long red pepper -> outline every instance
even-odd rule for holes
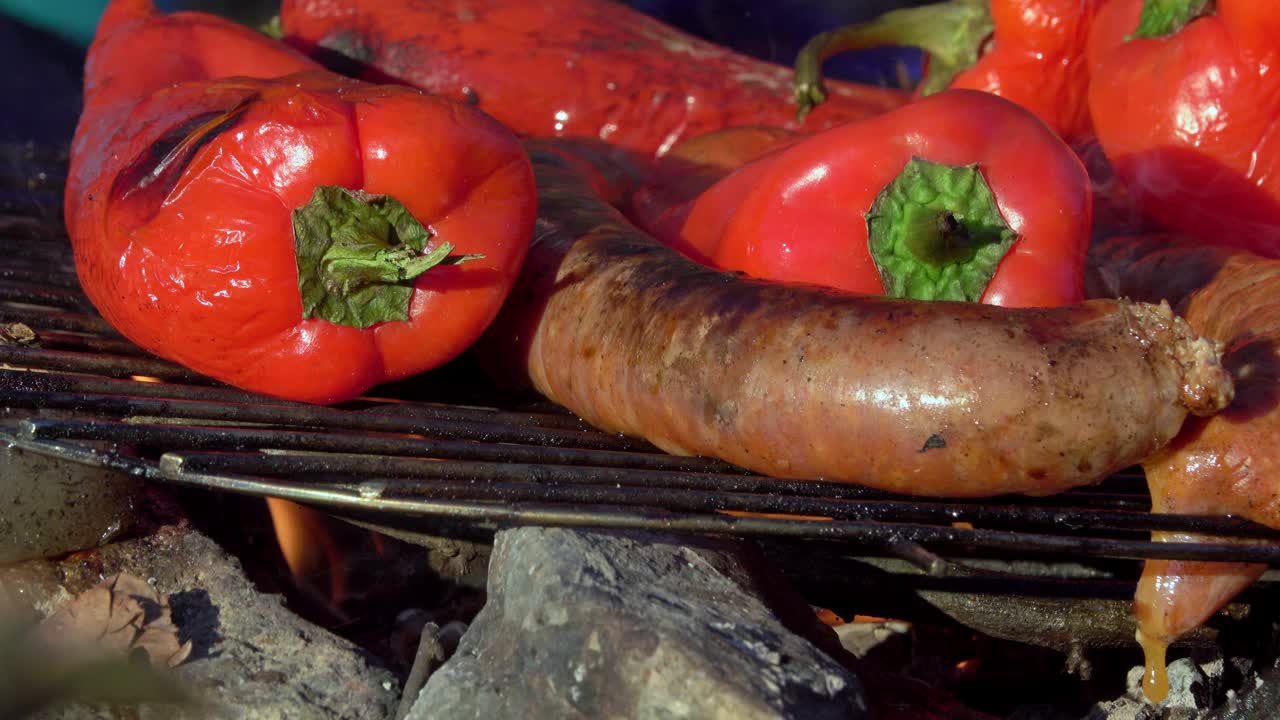
[[[373,78],[391,77],[424,89],[475,102],[518,133],[535,137],[568,137],[626,149],[641,156],[662,155],[680,140],[714,130],[741,125],[764,125],[810,131],[879,114],[906,101],[905,92],[848,83],[831,83],[831,100],[800,123],[790,102],[792,74],[787,68],[747,57],[673,29],[621,3],[604,0],[559,0],[550,3],[525,0],[470,0],[464,3],[387,0],[282,0],[281,20],[286,40],[320,56],[342,56]]]

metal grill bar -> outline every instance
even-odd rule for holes
[[[67,258],[71,256],[71,248],[61,243],[48,241],[59,239],[60,227],[41,216],[15,215],[0,216],[0,233],[4,233],[4,244],[23,254],[24,257]]]
[[[101,374],[111,377],[147,376],[192,383],[207,383],[211,381],[182,367],[169,362],[149,357],[125,357],[28,347],[0,345],[0,362],[13,366]]]
[[[322,407],[237,403],[223,403],[157,398],[0,389],[0,406],[31,409],[57,409],[122,418],[173,418],[241,424],[267,424],[301,427],[422,435],[434,438],[608,450],[646,450],[645,444],[627,438],[595,432],[528,427],[475,421],[424,419],[389,413],[361,413]]]
[[[114,377],[91,375],[33,372],[21,370],[0,370],[0,387],[38,393],[70,393],[198,400],[213,402],[249,402],[268,403],[268,399],[249,393],[219,385],[190,385],[154,382],[141,382],[122,378],[146,375],[140,372]],[[123,370],[137,369],[128,358],[116,358]],[[31,365],[39,367],[38,359],[44,355],[39,352],[32,352],[27,357]]]
[[[94,394],[201,401],[209,403],[234,403],[302,409],[315,409],[313,405],[270,398],[219,385],[195,386],[166,383],[142,383],[80,375],[40,374],[0,370],[0,385],[33,392]],[[374,398],[366,398],[339,406],[348,410],[361,403],[367,405],[363,412],[391,414],[426,420],[470,421],[553,428],[601,434],[580,420],[567,414],[504,411],[499,409],[418,402],[412,404]],[[279,424],[290,424],[291,418],[282,413],[271,420]]]
[[[765,478],[686,474],[618,468],[585,469],[542,464],[465,462],[331,454],[288,455],[247,453],[168,453],[161,458],[161,467],[169,477],[179,472],[220,473],[299,479],[309,475],[354,478],[378,478],[387,485],[382,495],[440,497],[442,487],[463,487],[468,493],[503,492],[502,487],[543,487],[555,485],[590,486],[600,502],[619,505],[652,504],[672,509],[712,511],[729,510],[862,520],[943,524],[965,522],[986,527],[1045,527],[1065,531],[1085,527],[1095,531],[1143,531],[1158,530],[1280,540],[1280,532],[1223,518],[1171,515],[1118,511],[1058,511],[1039,508],[924,502],[917,500],[859,500],[770,492],[773,481]]]
[[[551,462],[542,466],[516,464],[508,454],[500,462],[396,464],[396,458],[334,455],[344,450],[328,445],[336,437],[329,433],[293,433],[294,443],[274,443],[305,450],[309,441],[320,438],[327,454],[320,456],[187,455],[185,463],[214,461],[221,466],[192,469],[172,455],[162,477],[201,476],[269,471],[288,476],[315,472],[344,479],[331,482],[333,487],[351,487],[350,477],[386,474],[389,468],[409,477],[436,478],[453,485],[386,485],[398,493],[411,492],[428,501],[444,488],[495,501],[549,501],[661,507],[687,511],[740,510],[904,522],[972,522],[1016,527],[1055,526],[1060,530],[1087,528],[1091,531],[1160,529],[1238,537],[1275,537],[1251,524],[1223,518],[1192,518],[1134,513],[1062,512],[1039,508],[955,504],[935,506],[915,500],[853,507],[841,505],[842,499],[870,493],[860,488],[828,483],[791,483],[753,476],[680,475],[634,471],[636,457],[667,458],[657,454],[614,452],[603,455],[622,472],[609,473],[593,467],[577,477],[546,452],[561,448],[525,447],[519,459]],[[265,420],[276,426],[298,420],[289,411],[301,410],[305,416],[368,417],[360,413],[261,400],[245,413],[243,404],[27,391],[29,401],[41,400],[44,408],[87,408],[99,414],[181,416],[197,419]],[[99,422],[25,422],[23,436],[78,435],[106,440],[109,428],[133,428],[132,437],[117,431],[116,441],[141,441],[151,434],[151,445],[165,446],[180,431],[190,434],[195,429]],[[498,448],[501,456],[514,446],[453,442],[430,444],[417,439],[338,435],[355,450],[376,448],[379,455],[390,455],[386,443],[399,441],[400,454],[421,456],[432,451],[479,447]],[[159,392],[181,390],[217,394],[223,388],[174,386],[7,371],[4,376],[27,375],[38,383],[62,387],[101,382]],[[259,429],[217,428],[218,433],[264,433]],[[480,461],[489,453],[472,451],[459,454]],[[14,406],[13,398],[0,391],[0,403]],[[290,433],[277,431],[268,439],[278,441]],[[556,489],[552,484],[576,484],[581,487]],[[740,492],[769,493],[764,496],[738,496]],[[395,421],[395,415],[371,417]],[[598,488],[613,482],[613,490]],[[525,483],[532,476],[542,483]],[[686,494],[671,494],[674,487]]]
[[[550,504],[544,494],[531,501],[493,499],[489,501],[383,498],[374,483],[362,483],[353,488],[321,486],[229,474],[210,475],[187,472],[172,473],[154,465],[82,447],[37,443],[9,437],[8,442],[30,451],[110,468],[153,479],[162,478],[174,483],[247,495],[280,497],[337,511],[376,515],[389,526],[433,519],[460,522],[490,529],[508,525],[541,525],[638,529],[661,529],[666,531],[723,534],[770,538],[809,538],[883,547],[907,543],[960,552],[982,549],[1023,554],[1126,559],[1183,559],[1280,564],[1280,544],[1173,543],[931,526],[912,523],[885,523],[873,521],[818,521],[671,512],[614,507],[601,503]]]
[[[47,284],[37,284],[30,282],[9,281],[0,285],[0,301],[27,303],[35,305],[48,306],[76,310],[85,309],[88,304],[83,295],[77,291],[61,287],[52,287]]]
[[[39,334],[41,346],[49,349],[60,350],[86,351],[99,353],[140,357],[150,357],[146,352],[123,339],[93,336],[43,329]]]
[[[289,450],[317,453],[362,455],[387,458],[404,457],[463,460],[481,462],[583,466],[581,483],[606,482],[593,468],[624,468],[713,475],[688,477],[668,475],[641,478],[645,486],[665,482],[670,486],[717,492],[736,491],[830,499],[895,498],[890,494],[851,485],[818,481],[788,481],[748,474],[739,468],[713,459],[676,457],[657,453],[638,453],[408,438],[380,435],[359,435],[259,428],[209,427],[94,421],[41,420],[22,422],[19,433],[21,437],[42,440],[73,439],[116,442],[167,450]],[[1092,490],[1039,499],[1039,508],[1061,507],[1146,511],[1150,505],[1145,496]],[[1006,502],[1020,508],[1024,498],[951,500],[952,506]],[[1249,530],[1230,520],[1216,519],[1224,535],[1249,534]],[[1061,522],[1083,524],[1084,520],[1066,514]],[[920,499],[898,498],[914,504]],[[1210,526],[1202,526],[1201,532],[1211,532]],[[1189,532],[1197,529],[1183,524]]]
[[[6,266],[0,269],[0,280],[6,284],[13,283],[43,284],[55,287],[75,290],[78,294],[78,282],[73,269],[69,266],[61,272],[54,272],[44,265],[6,257]]]
[[[19,432],[20,437],[38,440],[96,440],[167,449],[228,450],[258,450],[267,449],[389,456],[423,457],[496,463],[509,462],[538,462],[598,468],[617,467],[684,472],[746,472],[718,461],[698,457],[685,458],[658,454],[484,443],[366,435],[354,435],[272,429],[220,427],[214,428],[126,423],[42,420],[22,422]]]
[[[26,274],[29,281],[48,283],[52,285],[79,290],[78,280],[71,255],[57,252],[46,258],[41,255],[51,255],[48,251],[27,253],[25,248],[12,247],[12,243],[6,243],[0,237],[0,247],[5,247],[10,256],[6,258],[6,267],[15,272]],[[51,240],[41,240],[40,243],[49,244]]]
[[[0,323],[21,322],[29,325],[38,331],[46,329],[73,332],[120,337],[101,317],[76,313],[43,311],[37,312],[0,304]]]

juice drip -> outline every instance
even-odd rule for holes
[[[1137,639],[1143,650],[1145,662],[1143,681],[1143,693],[1147,700],[1154,703],[1161,702],[1166,698],[1169,688],[1166,659],[1166,652],[1169,644],[1167,640],[1155,637],[1148,637],[1139,630],[1137,634]]]

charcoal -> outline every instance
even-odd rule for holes
[[[115,471],[58,460],[12,446],[0,444],[0,563],[10,563],[36,558],[51,557],[98,546],[120,536],[133,527],[138,520],[142,481]]]
[[[464,718],[607,717],[861,718],[869,715],[861,682],[847,668],[792,631],[763,598],[734,542],[551,528],[521,528],[499,532],[491,558],[488,602],[463,637],[455,655],[430,677],[408,716],[411,720]]]
[[[59,562],[33,561],[0,569],[0,610],[6,606],[18,617],[46,614],[99,582],[102,577],[124,572],[143,578],[167,599],[180,640],[192,642],[192,654],[172,672],[181,685],[217,707],[214,715],[176,710],[172,706],[143,705],[135,707],[70,705],[49,709],[36,716],[37,720],[162,720],[213,716],[223,720],[335,720],[351,718],[378,720],[392,716],[401,690],[394,674],[363,650],[296,615],[283,605],[280,597],[259,592],[244,574],[240,564],[209,538],[185,526],[168,526],[149,536],[107,545],[102,550]]]
[[[1280,716],[1280,667],[1273,666],[1265,669],[1253,676],[1247,687],[1239,693],[1230,693],[1227,702],[1201,720],[1271,720]]]
[[[1160,703],[1151,703],[1143,698],[1141,687],[1144,670],[1143,666],[1134,666],[1128,674],[1126,695],[1107,702],[1098,703],[1084,720],[1203,720],[1216,703],[1216,695],[1223,678],[1225,662],[1221,656],[1209,658],[1179,658],[1168,663],[1169,693]]]
[[[1190,658],[1180,658],[1168,663],[1169,694],[1159,705],[1172,710],[1181,709],[1195,711],[1212,707],[1211,687],[1209,678],[1201,667]],[[1131,694],[1138,695],[1143,673],[1142,668],[1135,668],[1128,675],[1128,686]]]

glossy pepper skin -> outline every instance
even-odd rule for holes
[[[925,78],[917,93],[925,95],[947,88],[980,90],[998,95],[1028,109],[1070,143],[1091,137],[1087,98],[1089,76],[1085,53],[1091,25],[1105,0],[954,0],[941,4],[896,11],[906,25],[898,26],[887,13],[888,24],[852,26],[815,38],[797,64],[799,81],[817,77],[816,59],[871,45],[894,44],[918,46],[930,53]],[[813,92],[807,84],[800,94]]]
[[[1170,34],[1157,37],[1130,37],[1139,26],[1143,0],[1112,0],[1099,15],[1090,39],[1089,58],[1093,79],[1088,97],[1099,143],[1141,213],[1152,223],[1192,235],[1202,242],[1243,248],[1267,257],[1280,257],[1280,75],[1280,9],[1273,3],[1250,0],[1217,0],[1212,13],[1197,17]]]
[[[1094,19],[1105,0],[993,0],[989,3],[995,30],[988,49],[973,66],[957,74],[949,87],[974,89],[992,93],[1014,102],[1031,111],[1070,143],[1092,135],[1086,93],[1090,82],[1085,53],[1088,36]]]
[[[83,289],[106,320],[141,347],[229,384],[283,398],[328,404],[357,396],[375,384],[435,367],[458,354],[488,325],[510,288],[527,249],[536,208],[531,167],[517,139],[495,121],[471,109],[403,87],[369,85],[320,71],[309,61],[264,36],[204,14],[157,15],[148,2],[116,1],[107,10],[87,62],[85,108],[74,141],[67,191],[66,220]],[[406,318],[363,327],[304,316],[292,216],[323,185],[392,196],[434,234],[426,249],[448,241],[461,253],[484,255],[459,264],[435,266],[410,283]],[[283,75],[274,79],[223,76],[236,74]]]
[[[662,155],[681,139],[731,126],[766,125],[811,131],[874,115],[902,104],[908,96],[900,91],[848,83],[832,83],[832,101],[802,122],[796,121],[790,87],[792,74],[788,68],[750,58],[676,30],[621,3],[605,0],[559,0],[550,3],[525,0],[470,0],[464,3],[421,0],[282,0],[280,14],[285,40],[309,52],[348,56],[369,77],[392,78],[432,92],[472,101],[522,136],[584,140],[627,151],[642,159]]]
[[[1080,161],[1061,139],[1021,107],[984,92],[953,90],[929,96],[879,117],[816,134],[743,166],[649,228],[657,236],[694,259],[762,279],[823,285],[863,294],[885,294],[886,286],[869,249],[868,215],[879,195],[914,157],[953,166],[976,166],[988,185],[1001,217],[1016,236],[980,295],[981,303],[1009,306],[1056,306],[1082,300],[1083,265],[1089,240],[1092,208],[1089,179]]]

